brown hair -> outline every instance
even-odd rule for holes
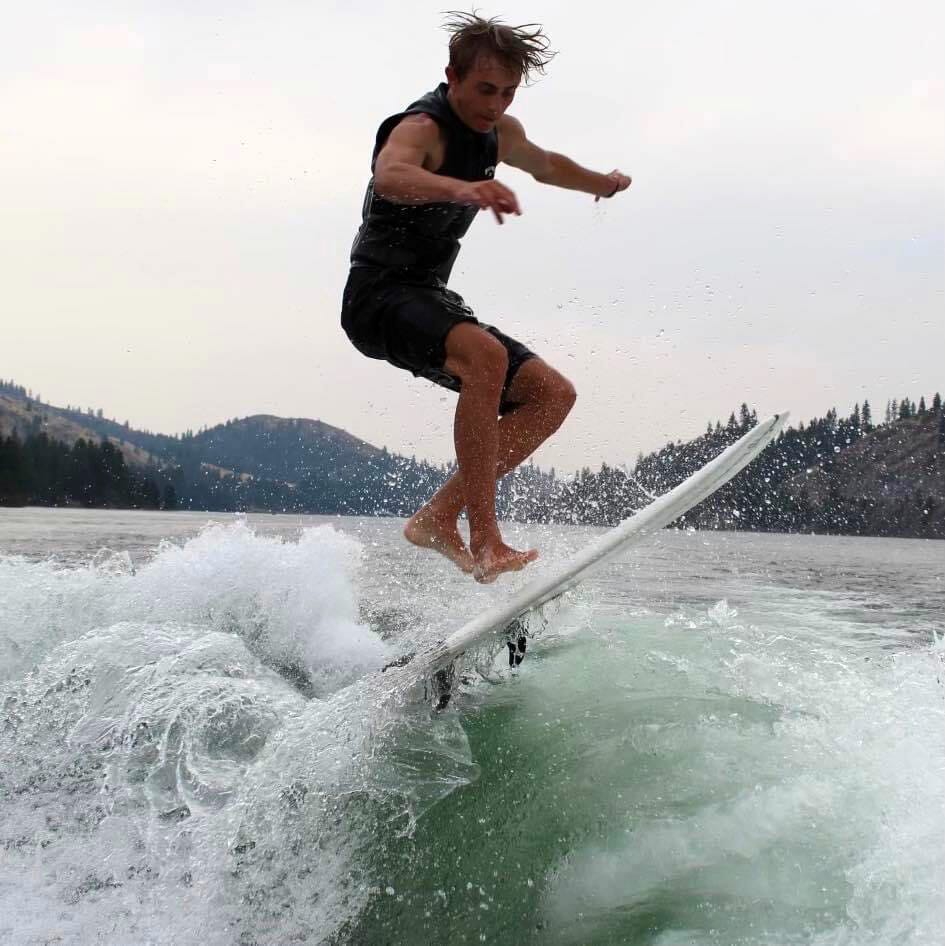
[[[449,63],[460,79],[471,69],[480,56],[492,57],[511,70],[519,72],[526,84],[534,73],[543,74],[547,65],[556,53],[548,49],[550,40],[543,34],[541,24],[526,24],[513,27],[505,25],[497,18],[484,19],[474,12],[469,13],[449,11],[443,28],[451,34],[449,42]]]

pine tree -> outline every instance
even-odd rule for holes
[[[873,428],[871,414],[871,409],[868,400],[864,400],[862,411],[862,427],[865,432],[870,432]]]
[[[751,414],[746,403],[743,402],[740,409],[739,418],[739,427],[742,432],[747,432],[751,426]]]

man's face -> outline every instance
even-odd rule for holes
[[[521,80],[520,73],[505,66],[491,58],[481,57],[460,80],[452,67],[447,67],[446,72],[449,88],[449,102],[463,122],[476,131],[484,133],[492,130],[496,122],[505,112],[511,103]]]

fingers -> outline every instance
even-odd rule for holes
[[[480,205],[481,209],[490,209],[499,224],[503,223],[503,215],[510,214],[521,215],[521,212],[517,205],[503,200],[496,200],[494,201],[483,201]]]
[[[498,224],[503,224],[503,215],[508,214],[521,215],[521,210],[516,195],[506,186],[496,181],[486,181],[476,185],[476,194],[478,206],[484,210],[491,210]]]
[[[493,184],[498,188],[501,199],[507,205],[509,213],[513,213],[517,215],[521,214],[520,207],[516,196],[512,190],[497,182]]]
[[[615,196],[619,192],[625,190],[631,185],[632,181],[631,177],[623,174],[619,170],[615,169],[606,176],[613,182],[613,187],[612,192],[608,194],[595,196],[595,202]]]

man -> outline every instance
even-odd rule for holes
[[[523,461],[561,425],[577,397],[571,382],[522,344],[476,319],[461,297],[446,286],[462,238],[480,208],[491,210],[497,222],[522,212],[514,192],[493,178],[496,166],[502,162],[530,173],[538,182],[609,198],[630,186],[631,179],[615,170],[608,175],[587,170],[565,156],[542,149],[528,139],[520,122],[506,113],[522,80],[542,71],[553,56],[539,27],[511,27],[470,14],[453,14],[446,27],[451,33],[447,82],[382,123],[378,131],[360,229],[351,252],[352,267],[343,297],[342,324],[352,343],[366,356],[383,359],[459,393],[453,428],[458,470],[407,523],[404,536],[416,545],[441,552],[481,582],[489,582],[505,571],[520,569],[537,557],[537,550],[517,551],[502,542],[495,511],[496,481]],[[458,529],[458,517],[466,509],[471,540],[467,549]]]

